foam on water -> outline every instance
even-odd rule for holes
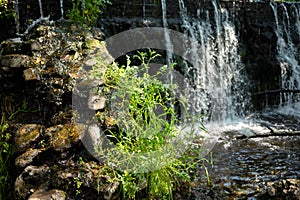
[[[300,118],[300,102],[297,102],[283,106],[280,107],[274,110],[273,111],[273,112],[278,113],[284,115],[292,116]]]

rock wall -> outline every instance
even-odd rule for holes
[[[0,109],[3,119],[9,120],[9,131],[13,137],[14,152],[10,169],[10,173],[14,181],[14,199],[22,200],[29,199],[55,199],[59,200],[70,199],[111,199],[112,193],[117,189],[118,184],[112,181],[108,183],[108,177],[98,173],[102,166],[92,157],[80,141],[85,136],[84,125],[73,125],[72,120],[73,116],[72,105],[72,91],[76,80],[89,79],[84,74],[89,74],[85,70],[91,70],[91,62],[95,64],[95,57],[102,62],[97,65],[102,70],[112,61],[106,50],[105,45],[101,40],[101,33],[98,28],[91,31],[78,25],[66,22],[44,22],[35,26],[23,37],[16,39],[9,39],[2,42],[0,46]],[[93,109],[104,109],[96,105]],[[101,189],[97,190],[100,183]]]

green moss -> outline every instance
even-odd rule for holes
[[[61,125],[60,125],[56,127],[57,129],[51,136],[51,145],[54,149],[58,151],[62,149],[70,147],[72,143],[75,143],[79,141],[79,137],[81,132],[83,129],[84,128],[79,125],[75,125],[67,124],[63,126]]]
[[[17,133],[15,139],[16,151],[20,151],[21,152],[25,150],[29,147],[31,143],[37,141],[40,135],[42,130],[42,126],[37,124],[27,124],[20,128]]]

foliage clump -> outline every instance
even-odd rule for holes
[[[68,11],[67,16],[70,20],[74,22],[78,22],[82,25],[92,26],[96,25],[97,20],[102,11],[106,6],[107,4],[111,4],[109,0],[72,0],[72,5],[73,5],[72,9]]]
[[[195,136],[197,131],[205,129],[198,118],[194,118],[185,113],[183,119],[174,106],[179,103],[184,109],[184,103],[176,96],[176,84],[168,83],[164,83],[160,80],[160,76],[167,73],[172,66],[165,66],[161,68],[154,74],[149,74],[150,62],[158,56],[155,52],[150,50],[149,54],[144,52],[138,52],[140,54],[133,56],[141,61],[141,66],[132,66],[131,61],[128,56],[126,66],[119,67],[116,65],[109,66],[102,78],[104,78],[105,83],[111,93],[110,111],[118,127],[117,129],[113,129],[107,128],[104,132],[106,136],[110,140],[104,140],[95,149],[100,158],[104,158],[105,168],[101,173],[107,173],[111,176],[113,181],[118,181],[121,186],[121,193],[124,199],[136,199],[141,193],[146,194],[147,198],[152,199],[156,198],[173,199],[173,191],[181,182],[190,183],[193,178],[192,172],[195,170],[196,166],[203,165],[204,159],[199,158],[200,152],[199,148],[194,148],[190,139]],[[108,145],[113,148],[107,148]]]
[[[0,0],[0,19],[5,18],[9,18],[14,16],[14,11],[10,8],[8,0]]]
[[[13,152],[13,147],[11,143],[11,135],[8,131],[9,126],[5,118],[4,113],[1,117],[0,122],[0,199],[9,199],[11,196],[11,179],[9,171],[10,160],[12,156]]]

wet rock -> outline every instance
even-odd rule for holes
[[[93,49],[97,48],[101,46],[101,41],[100,41],[96,39],[93,38],[91,39],[88,41],[87,40],[87,44],[88,48]]]
[[[198,188],[193,189],[189,197],[185,196],[190,192],[186,191],[180,193],[186,197],[184,198],[179,198],[182,199],[186,199],[195,200],[193,199],[202,200],[223,200],[224,198],[224,190],[218,186],[213,186],[215,187],[202,188],[198,187]]]
[[[119,182],[115,181],[111,182],[110,181],[108,182],[107,180],[110,180],[108,179],[105,181],[107,182],[101,185],[102,187],[102,193],[104,193],[104,199],[109,200],[118,199],[119,197],[119,195],[117,191],[118,191],[119,187]],[[104,177],[106,178],[108,177]]]
[[[69,169],[61,170],[53,174],[52,180],[51,181],[53,186],[55,187],[67,189],[68,186],[69,188],[70,183],[72,183],[75,176],[75,173],[73,176],[72,172],[74,172],[70,167]]]
[[[88,105],[90,109],[95,110],[101,110],[105,108],[105,106],[106,98],[104,97],[102,97],[98,95],[91,94],[89,97],[88,101]]]
[[[25,169],[20,176],[18,176],[15,182],[15,194],[16,200],[23,200],[33,193],[38,190],[45,190],[49,185],[49,180],[51,176],[50,172],[50,168],[48,166],[44,165],[45,166],[29,166],[25,168]]]
[[[107,118],[106,116],[104,123],[106,127],[112,127],[116,125],[117,125],[117,121],[114,117],[110,116],[108,116]]]
[[[276,195],[276,190],[273,186],[269,186],[267,189],[268,193],[271,197]]]
[[[29,148],[33,144],[37,142],[39,137],[42,135],[44,128],[44,126],[37,124],[27,124],[23,126],[16,132],[15,139],[15,146],[16,152],[22,152]]]
[[[98,29],[89,30],[76,24],[70,23],[65,21],[48,23],[46,21],[38,24],[31,28],[28,33],[18,40],[10,40],[4,41],[1,45],[1,49],[0,75],[4,75],[6,79],[24,76],[26,81],[37,80],[36,88],[26,88],[26,90],[34,90],[35,98],[41,100],[43,104],[49,104],[54,105],[47,111],[49,115],[54,115],[60,108],[66,104],[71,104],[70,94],[78,79],[87,80],[91,76],[90,71],[86,71],[85,66],[92,68],[96,68],[100,74],[105,72],[106,66],[114,60],[109,54],[106,48],[105,42],[99,40],[101,35]],[[22,88],[27,87],[27,84],[21,84],[20,81],[12,86],[18,88]],[[17,69],[22,67],[30,68],[24,71]],[[93,79],[97,76],[99,80],[99,75],[94,75]],[[3,82],[10,82],[10,80],[4,80]],[[15,70],[11,70],[14,66]]]
[[[20,67],[29,67],[29,56],[20,54],[12,54],[10,55],[5,55],[1,57],[1,67],[19,68]]]
[[[98,164],[92,161],[90,162],[84,162],[82,161],[78,163],[69,162],[63,167],[61,167],[52,175],[51,184],[54,188],[58,188],[62,189],[72,196],[76,194],[85,195],[84,193],[87,192],[94,196],[96,193],[99,198],[99,195],[104,197],[104,199],[117,199],[119,194],[119,182],[115,181],[110,177],[106,175],[99,174],[99,169],[104,170]],[[91,198],[87,196],[89,200]],[[79,198],[78,196],[75,197]]]
[[[98,170],[92,169],[90,165],[90,163],[82,163],[79,165],[69,162],[66,166],[62,167],[54,174],[52,178],[51,183],[55,188],[62,188],[65,190],[79,189],[77,185],[79,182],[81,187],[86,187],[94,189],[94,191],[97,191],[98,184],[97,180],[98,176]]]
[[[34,158],[38,156],[43,150],[41,149],[30,149],[23,154],[19,156],[15,159],[15,163],[16,167],[22,168],[32,164]]]
[[[104,72],[106,68],[106,66],[113,63],[114,59],[109,53],[106,47],[106,43],[104,41],[100,41],[96,39],[91,39],[87,41],[86,44],[88,48],[88,55],[85,60],[85,65],[90,66],[97,66],[97,71],[98,69],[103,72]]]
[[[96,65],[97,63],[96,59],[92,58],[87,60],[84,62],[85,67],[86,66],[87,67],[91,67]]]
[[[39,80],[40,78],[37,70],[32,68],[29,68],[23,71],[24,80],[25,79],[27,81],[35,80]]]
[[[97,147],[101,145],[104,148],[111,148],[107,139],[101,132],[102,131],[100,127],[94,124],[89,126],[83,139],[83,142],[86,148],[93,156],[97,158],[98,156],[97,151],[96,153],[95,147]]]
[[[12,38],[14,39],[9,39],[2,42],[1,45],[1,53],[2,55],[15,54],[25,54],[28,49],[28,44],[25,42],[20,38]]]
[[[59,151],[69,148],[74,144],[78,143],[80,138],[83,136],[84,132],[84,128],[83,126],[78,124],[78,125],[67,124],[65,125],[59,125],[51,127],[46,129],[45,134],[47,136],[50,138],[50,146],[54,148],[54,150]]]
[[[33,51],[37,51],[42,50],[43,47],[42,46],[38,41],[33,41],[31,45],[31,50]]]
[[[70,123],[73,116],[73,114],[72,110],[69,110],[65,112],[61,111],[57,112],[51,119],[51,123],[55,125],[62,124],[66,124]]]
[[[28,199],[29,200],[64,200],[66,199],[66,195],[64,191],[55,189],[48,191],[39,190],[32,194]]]
[[[104,81],[101,79],[86,79],[88,80],[84,80],[77,83],[76,87],[80,92],[85,91],[87,91],[94,88],[100,87],[104,85]]]
[[[94,27],[92,29],[92,33],[94,38],[99,40],[103,39],[102,36],[103,33],[102,32],[100,28]]]
[[[259,196],[258,199],[262,199],[260,200],[266,199],[285,200],[300,200],[300,180],[296,179],[285,179],[287,180],[283,180],[276,182],[268,182],[266,185],[266,187]]]
[[[113,61],[107,50],[104,42],[98,40],[101,36],[99,30],[91,31],[69,23],[55,23],[47,24],[41,21],[41,24],[29,30],[28,34],[24,35],[20,41],[8,42],[11,49],[2,52],[0,64],[0,76],[5,75],[3,82],[14,79],[18,77],[22,82],[16,81],[14,88],[29,92],[28,102],[38,105],[29,108],[33,110],[41,108],[40,112],[28,112],[27,115],[39,115],[35,118],[42,118],[40,123],[45,123],[46,129],[43,125],[35,124],[29,120],[21,123],[32,123],[24,125],[17,130],[14,138],[16,146],[15,163],[17,170],[15,185],[16,200],[31,199],[97,199],[92,197],[105,195],[105,199],[114,199],[119,189],[119,183],[115,182],[108,177],[101,177],[99,194],[98,189],[99,164],[78,163],[78,153],[90,156],[80,143],[85,131],[84,126],[71,124],[73,113],[68,111],[72,104],[71,95],[77,80],[82,82],[81,88],[86,89],[86,104],[89,96],[90,89],[103,89],[105,84],[100,75],[105,72],[106,66]],[[104,109],[106,98],[91,94],[89,105],[93,110]],[[86,68],[97,68],[99,73],[92,76]],[[81,194],[75,197],[77,190],[82,190]],[[80,188],[75,184],[82,183]],[[30,101],[35,98],[38,101]],[[95,158],[83,158],[88,160]]]

